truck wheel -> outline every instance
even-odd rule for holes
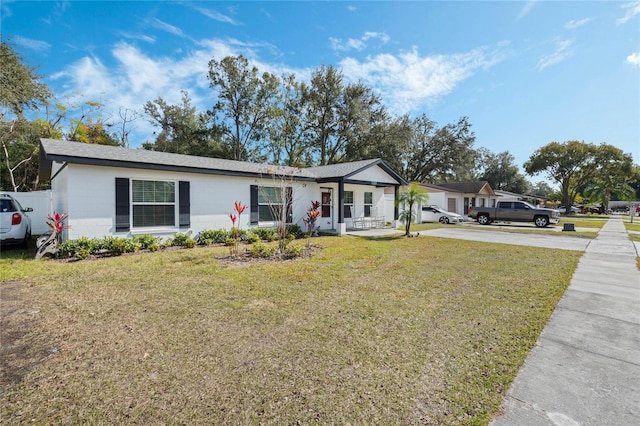
[[[542,228],[546,227],[549,223],[549,219],[545,216],[536,216],[534,219],[534,224],[535,222],[536,227]]]
[[[479,214],[477,218],[478,223],[482,225],[487,225],[490,223],[490,219],[488,215],[486,214]]]
[[[439,222],[443,224],[447,224],[449,223],[449,219],[445,216],[442,216],[439,220]]]

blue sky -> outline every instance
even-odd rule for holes
[[[581,140],[598,144],[604,141],[632,154],[635,163],[640,163],[640,1],[448,1],[444,2],[330,1],[324,2],[240,1],[1,1],[1,37],[10,39],[30,65],[35,65],[59,99],[103,102],[103,117],[116,117],[120,106],[141,111],[144,103],[162,96],[168,103],[179,103],[181,90],[187,90],[201,111],[210,108],[215,99],[206,77],[209,60],[243,53],[262,71],[297,74],[298,79],[307,79],[316,67],[332,64],[340,69],[348,81],[360,80],[376,90],[393,114],[426,115],[443,126],[467,115],[476,135],[476,148],[484,147],[495,153],[509,150],[520,167],[536,149],[552,141]],[[142,118],[133,123],[132,147],[153,139],[151,126]]]

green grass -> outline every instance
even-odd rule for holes
[[[486,424],[499,411],[502,397],[568,284],[581,253],[568,251],[422,237],[369,239],[354,237],[323,237],[312,240],[324,248],[312,257],[284,262],[230,263],[217,260],[227,249],[207,248],[169,251],[71,263],[4,258],[0,262],[0,283],[3,293],[3,330],[20,330],[15,350],[2,354],[0,423],[72,424]],[[483,252],[469,263],[469,253]]]
[[[599,229],[603,227],[606,222],[608,221],[609,217],[605,216],[592,216],[577,215],[573,216],[562,216],[561,219],[560,226],[564,223],[573,223],[576,227],[591,228],[595,228]]]

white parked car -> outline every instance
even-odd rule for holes
[[[462,216],[456,213],[449,212],[440,208],[436,206],[423,206],[422,209],[421,216],[422,222],[437,222],[445,224],[454,223],[460,223],[464,220]]]
[[[30,208],[22,208],[18,201],[9,195],[10,194],[0,194],[0,245],[11,244],[21,244],[26,246],[31,236],[31,222],[26,213],[34,210]]]

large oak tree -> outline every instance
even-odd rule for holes
[[[524,166],[527,173],[534,175],[545,172],[549,179],[557,183],[561,189],[563,203],[566,207],[566,213],[570,213],[570,209],[577,195],[599,179],[609,179],[606,175],[619,176],[620,171],[631,167],[631,156],[618,148],[607,144],[597,145],[574,140],[562,143],[552,142],[540,148],[534,152]]]

